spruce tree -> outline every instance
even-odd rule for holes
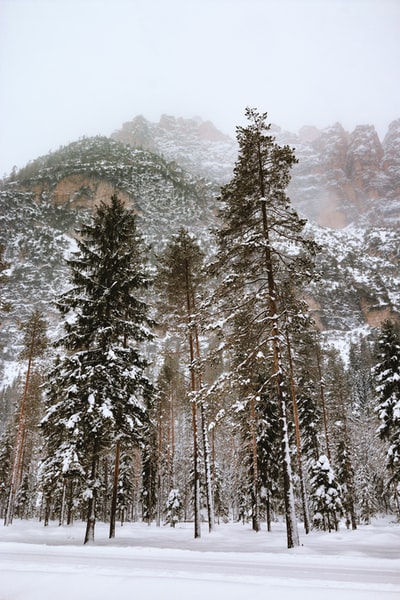
[[[269,133],[270,127],[266,121],[267,115],[247,108],[248,127],[237,127],[239,155],[231,182],[221,189],[221,226],[216,232],[218,247],[214,268],[220,282],[217,295],[218,307],[225,317],[224,330],[228,330],[237,313],[246,310],[251,317],[244,322],[241,334],[243,338],[250,335],[256,342],[243,359],[243,365],[252,373],[252,365],[262,357],[269,363],[268,356],[272,354],[272,370],[267,377],[274,381],[280,421],[281,457],[288,547],[298,546],[299,542],[295,510],[287,416],[288,396],[286,382],[288,366],[284,359],[283,350],[285,335],[284,307],[279,302],[281,288],[288,279],[297,291],[312,277],[313,257],[316,251],[316,244],[304,235],[305,220],[301,219],[293,208],[285,191],[290,181],[290,171],[296,160],[293,150],[287,146],[280,147]]]
[[[78,250],[69,261],[71,288],[57,300],[57,305],[64,318],[65,335],[58,344],[66,350],[53,367],[47,385],[47,412],[42,423],[47,449],[47,455],[43,468],[46,480],[50,483],[69,476],[80,478],[83,497],[87,502],[87,524],[84,543],[93,541],[97,510],[96,503],[100,484],[99,463],[101,457],[113,447],[116,451],[117,482],[119,449],[129,451],[142,440],[146,416],[146,406],[152,392],[152,387],[145,374],[147,363],[142,345],[151,338],[151,322],[144,296],[149,284],[149,277],[143,261],[143,242],[137,230],[135,214],[124,207],[121,201],[114,194],[109,204],[102,202],[97,208],[91,222],[83,227],[77,240]]]
[[[313,510],[313,521],[315,526],[320,529],[327,530],[330,532],[334,529],[338,529],[339,520],[343,513],[343,508],[341,500],[341,489],[333,470],[328,459],[325,455],[321,455],[318,460],[313,463],[312,470],[312,476],[310,482],[312,506]]]
[[[391,474],[391,480],[395,487],[395,493],[398,499],[400,492],[400,329],[398,325],[388,320],[382,325],[382,329],[377,342],[377,362],[373,370],[376,383],[376,396],[377,404],[376,408],[380,421],[380,425],[378,430],[380,437],[388,443],[387,454],[387,464]]]

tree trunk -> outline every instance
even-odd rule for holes
[[[304,525],[305,533],[308,534],[311,528],[305,480],[302,458],[302,451],[301,442],[299,421],[297,401],[296,388],[294,378],[294,374],[290,339],[287,331],[286,333],[286,337],[290,371],[290,379],[292,399],[293,411],[295,426],[296,445],[298,466],[300,482]]]
[[[162,424],[161,405],[160,403],[157,422],[158,439],[157,440],[157,505],[156,524],[157,528],[161,526],[161,514],[162,510],[161,507],[162,485],[162,463],[161,459],[162,455]]]
[[[66,492],[67,482],[66,478],[63,479],[62,496],[61,507],[59,519],[59,526],[62,526],[64,523],[65,516],[66,496]]]
[[[96,510],[97,488],[96,484],[97,474],[98,459],[97,452],[97,445],[95,442],[94,446],[92,458],[91,477],[91,483],[92,487],[90,495],[88,501],[87,520],[86,531],[84,540],[84,544],[93,543],[94,541],[95,526],[96,520]]]
[[[279,407],[281,446],[284,492],[284,496],[287,531],[287,541],[288,549],[299,545],[299,539],[296,519],[289,443],[287,422],[286,405],[285,397],[283,387],[284,383],[282,375],[282,360],[279,341],[280,335],[277,310],[275,284],[269,237],[269,228],[266,208],[264,184],[262,174],[261,154],[259,151],[260,173],[261,201],[264,239],[265,245],[265,264],[268,280],[269,304],[269,315],[272,325],[271,332],[273,352],[273,364],[277,398]]]
[[[110,520],[109,537],[110,539],[115,537],[116,521],[117,498],[118,490],[119,475],[120,461],[120,442],[118,441],[116,445],[116,449],[114,469],[113,484],[112,496],[110,516]]]
[[[202,431],[204,451],[205,470],[206,480],[207,500],[208,516],[209,532],[213,531],[215,527],[215,520],[213,496],[213,491],[210,460],[210,456],[211,456],[209,444],[207,426],[207,420],[205,414],[204,402],[201,402],[200,406],[202,426]]]
[[[208,434],[208,426],[205,411],[204,402],[200,401],[200,406],[202,429],[203,448],[205,469],[207,501],[209,532],[213,531],[215,527],[214,499],[213,496],[213,486],[211,470],[211,455]],[[197,326],[195,326],[196,357],[199,362],[200,359],[200,347]],[[198,372],[198,389],[201,390],[202,382],[201,374]],[[192,300],[192,308],[194,308],[194,297]]]
[[[25,432],[25,416],[28,393],[29,388],[30,376],[34,353],[35,335],[33,334],[29,352],[27,373],[26,375],[24,389],[20,408],[16,441],[15,451],[11,476],[9,495],[4,525],[10,525],[13,519],[14,507],[16,494],[22,477],[22,460],[24,448]]]
[[[258,471],[258,461],[257,438],[257,434],[256,436],[257,429],[254,398],[252,396],[250,407],[251,417],[250,415],[252,447],[252,462],[253,466],[252,487],[252,527],[254,531],[258,532],[260,531],[259,506]]]
[[[197,408],[196,401],[193,397],[192,402],[192,418],[193,440],[193,454],[194,498],[194,537],[198,539],[201,535],[200,518],[200,481],[199,464],[198,437],[197,414]],[[195,356],[194,349],[194,342],[191,324],[192,308],[191,281],[190,265],[186,257],[185,262],[186,301],[187,307],[187,314],[189,330],[189,345],[190,363],[191,385],[191,391],[196,392],[196,377],[194,367],[194,360]]]
[[[328,428],[328,422],[326,405],[325,396],[325,386],[322,374],[321,357],[320,353],[318,347],[316,352],[317,360],[317,364],[319,376],[320,384],[320,395],[322,408],[324,429],[325,437],[326,455],[330,463],[331,461],[331,456],[329,439]]]
[[[192,404],[192,418],[193,440],[193,461],[194,493],[194,537],[197,538],[201,537],[200,514],[200,483],[198,459],[198,438],[197,415],[197,410],[196,403],[193,399]]]

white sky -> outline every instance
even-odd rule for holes
[[[86,135],[108,134],[139,114],[157,122],[163,113],[186,117],[198,115],[213,122],[221,130],[234,136],[236,125],[243,124],[244,107],[251,106],[268,112],[270,121],[294,132],[304,125],[329,126],[339,120],[348,131],[360,124],[374,124],[382,139],[390,122],[400,117],[400,0],[0,0],[0,177],[30,160]]]

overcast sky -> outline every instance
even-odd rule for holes
[[[153,122],[163,114],[187,117],[198,116],[211,121],[224,132],[234,136],[236,125],[244,123],[243,114],[247,105],[268,113],[270,121],[296,133],[304,124],[325,128],[339,121],[350,131],[358,124],[374,124],[382,139],[390,122],[400,117],[400,0],[0,0],[0,177],[30,160],[86,135],[109,134],[140,113]]]

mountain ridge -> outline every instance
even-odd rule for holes
[[[400,119],[391,122],[382,143],[373,125],[359,125],[351,132],[347,132],[339,122],[322,130],[312,126],[306,126],[300,129],[298,134],[285,131],[275,125],[271,125],[271,133],[281,145],[287,144],[294,148],[299,163],[293,167],[289,193],[295,207],[309,219],[321,225],[340,229],[354,223],[382,226],[399,226],[400,215]],[[148,149],[178,163],[184,168],[200,176],[214,179],[221,184],[226,183],[231,176],[237,153],[236,141],[218,131],[213,124],[200,118],[186,119],[163,115],[158,123],[151,123],[141,115],[124,124],[120,129],[112,133],[111,137],[133,147]],[[382,199],[386,204],[382,210]]]

